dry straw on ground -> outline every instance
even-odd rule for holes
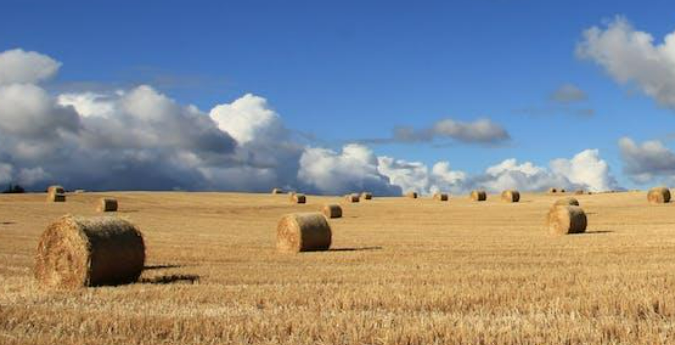
[[[358,203],[360,200],[359,194],[353,193],[345,196],[345,200],[350,203]]]
[[[671,194],[669,189],[664,187],[656,187],[651,189],[648,193],[647,197],[649,202],[653,204],[664,203],[669,203],[671,198]]]
[[[100,198],[98,202],[97,209],[98,212],[116,212],[118,209],[118,202],[116,199],[112,198]]]
[[[446,193],[442,193],[438,192],[433,194],[433,199],[441,201],[447,201],[448,199],[448,194]]]
[[[410,191],[405,194],[406,197],[415,199],[418,198],[418,193],[413,191]]]
[[[567,198],[562,198],[555,201],[553,205],[554,207],[557,206],[563,206],[567,205],[576,206],[580,206],[580,204],[578,200],[576,198],[572,197],[565,197]]]
[[[566,234],[581,233],[585,232],[587,225],[587,220],[586,215],[582,208],[578,206],[568,205],[562,205],[558,206],[554,205],[549,211],[547,219],[547,225],[551,234]]]
[[[284,193],[282,189],[278,188],[274,188],[271,193],[275,195],[278,194],[282,194]]]
[[[293,203],[302,204],[306,203],[306,197],[304,194],[298,193],[293,192],[290,196],[290,199]]]
[[[504,190],[501,195],[501,199],[506,202],[510,202],[513,203],[519,202],[520,198],[520,194],[518,191],[514,190]]]
[[[487,194],[485,191],[479,190],[475,190],[471,192],[470,196],[471,200],[476,201],[485,201],[487,198]]]
[[[321,213],[296,213],[283,216],[279,222],[277,228],[277,241],[276,245],[279,252],[292,252],[317,251],[328,250],[331,244],[332,238],[332,233],[331,228],[326,219]]]
[[[373,194],[369,192],[364,192],[361,194],[361,198],[365,200],[372,200],[373,196]]]
[[[137,280],[143,270],[145,259],[145,247],[142,235],[136,227],[125,220],[113,217],[93,217],[89,218],[68,216],[64,216],[49,225],[40,238],[36,256],[35,271],[35,277],[44,286],[60,288],[74,288],[90,286],[115,285],[133,282]]]
[[[340,205],[334,204],[328,204],[323,206],[322,213],[328,218],[341,218],[342,216],[342,209]]]

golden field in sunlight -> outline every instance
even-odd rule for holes
[[[471,202],[467,196],[451,195],[447,202],[424,198],[380,198],[348,204],[343,197],[307,196],[307,204],[292,204],[287,195],[221,193],[178,193],[121,192],[68,194],[66,203],[45,203],[45,194],[0,195],[0,344],[472,344],[663,344],[675,342],[675,204],[648,205],[645,192],[575,195],[589,218],[586,234],[553,237],[544,225],[549,207],[560,195],[522,193],[520,203],[505,203],[496,195],[489,195],[486,202]],[[146,267],[138,283],[120,286],[57,291],[40,288],[31,271],[39,237],[49,223],[65,214],[96,216],[96,201],[104,195],[119,200],[119,215],[135,223],[144,234],[147,251]],[[329,220],[334,235],[331,251],[281,255],[276,250],[276,225],[282,215],[293,212],[320,211],[325,203],[341,203],[344,218]]]

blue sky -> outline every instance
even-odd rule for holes
[[[617,140],[627,135],[639,142],[664,138],[674,131],[675,114],[633,88],[619,85],[598,64],[574,56],[583,31],[623,15],[639,30],[651,33],[659,43],[663,36],[675,30],[675,6],[663,0],[646,3],[607,1],[466,1],[417,3],[384,1],[296,2],[291,1],[199,2],[159,1],[129,2],[75,1],[3,1],[0,22],[0,51],[16,48],[43,53],[63,63],[58,75],[44,87],[53,92],[86,88],[107,89],[147,83],[181,103],[194,104],[206,111],[219,103],[230,102],[249,92],[265,98],[281,117],[288,128],[318,136],[322,145],[338,150],[342,145],[353,140],[389,137],[393,127],[404,125],[423,129],[444,118],[470,122],[484,117],[506,128],[512,140],[498,145],[475,145],[443,140],[433,143],[369,145],[377,154],[430,164],[447,159],[453,167],[475,174],[508,157],[545,166],[551,159],[571,156],[588,148],[598,148],[622,186],[630,187],[635,184],[623,175]],[[594,110],[594,116],[585,117],[549,109],[557,106],[549,96],[563,84],[573,84],[589,97],[572,107]],[[536,115],[527,114],[527,110],[540,112]]]

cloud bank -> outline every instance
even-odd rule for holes
[[[479,119],[474,121],[468,122],[459,121],[451,119],[444,119],[434,123],[431,127],[422,129],[417,129],[411,126],[399,126],[394,128],[391,138],[368,139],[362,140],[359,142],[368,143],[412,143],[431,142],[437,139],[448,139],[457,142],[467,144],[492,145],[498,145],[507,142],[511,139],[510,135],[507,130],[500,125],[488,119]]]

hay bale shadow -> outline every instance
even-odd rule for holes
[[[0,222],[0,225],[12,225],[16,224],[16,222],[10,221],[2,221],[4,222]]]
[[[171,264],[158,264],[154,265],[148,265],[144,266],[143,270],[152,270],[165,269],[178,268],[183,267],[183,265]]]
[[[379,250],[384,249],[380,246],[377,246],[373,247],[360,247],[356,248],[356,247],[336,248],[331,248],[327,251],[338,252],[343,252],[362,251],[366,251]]]
[[[616,231],[608,230],[597,230],[595,231],[586,231],[585,233],[581,233],[578,235],[589,234],[587,235],[603,234],[612,233]]]
[[[199,282],[200,278],[198,275],[169,275],[167,276],[161,276],[150,278],[142,278],[139,282],[143,284],[165,284],[182,283],[186,283],[193,284]]]

